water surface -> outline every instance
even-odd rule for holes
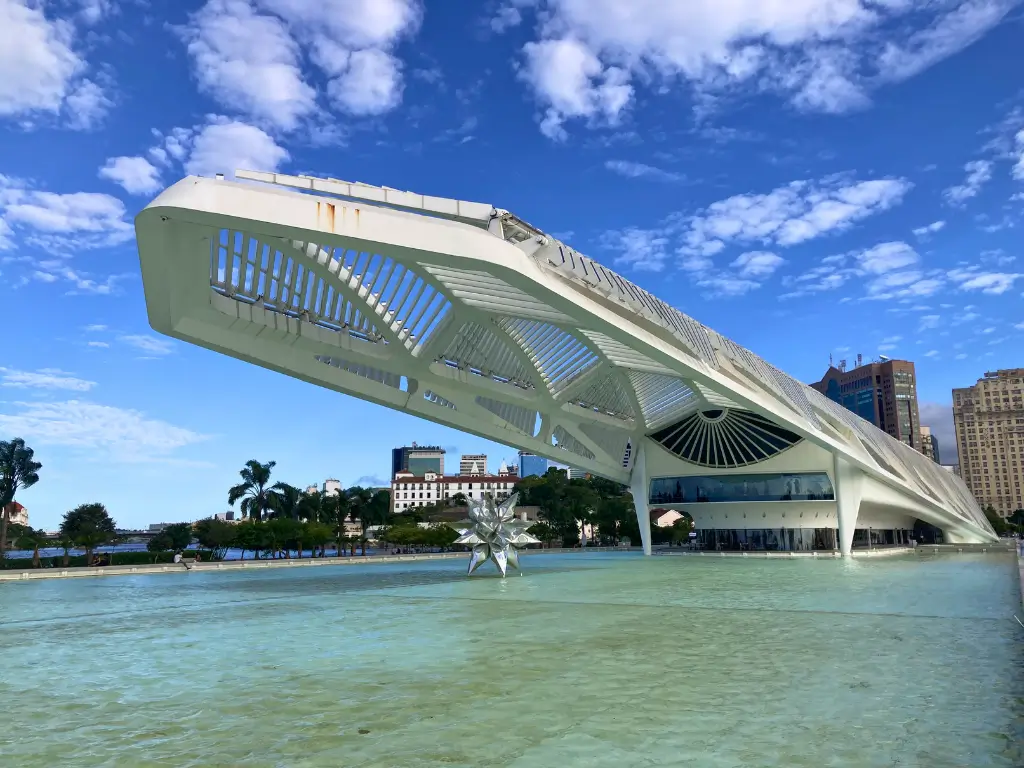
[[[1021,766],[1024,629],[1012,619],[1020,600],[1014,558],[1000,555],[889,558],[870,561],[719,559],[594,553],[524,557],[525,577],[466,579],[464,560],[26,582],[0,584],[0,700],[6,705],[0,747],[4,765],[35,766],[513,767],[752,766]]]

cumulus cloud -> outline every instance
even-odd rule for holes
[[[77,250],[118,245],[131,239],[135,233],[131,224],[126,218],[125,206],[119,199],[105,194],[82,192],[60,194],[38,189],[23,180],[0,176],[0,249],[6,243],[8,248],[13,247],[16,235],[24,235],[26,242],[45,248],[59,250]]]
[[[252,122],[269,130],[293,130],[317,110],[317,95],[309,73],[304,71],[305,54],[328,78],[326,92],[332,104],[347,113],[359,116],[383,114],[400,104],[403,88],[402,63],[392,52],[399,43],[419,30],[423,12],[418,0],[323,0],[313,3],[302,0],[209,0],[182,30],[200,86],[223,105],[246,115]]]
[[[273,171],[290,158],[289,153],[277,144],[272,137],[257,127],[236,121],[218,121],[204,126],[192,137],[191,148],[185,166],[186,173],[211,175],[217,173],[224,173],[230,176],[238,169],[249,169]]]
[[[994,295],[1002,294],[1012,289],[1018,279],[1024,278],[1024,274],[1017,273],[989,272],[984,271],[979,267],[969,267],[950,270],[946,275],[955,282],[960,290],[971,291],[979,291],[983,293]]]
[[[183,32],[200,88],[228,107],[251,116],[256,121],[283,129],[295,129],[299,120],[315,109],[315,90],[304,81],[300,66],[300,50],[283,21],[274,15],[260,14],[248,0],[211,0],[191,17]]]
[[[112,181],[120,186],[129,194],[140,195],[153,193],[161,187],[160,170],[145,157],[137,157],[120,156],[108,159],[98,173],[99,177]]]
[[[620,253],[615,259],[616,264],[631,267],[636,270],[658,272],[663,271],[668,255],[667,248],[669,240],[666,235],[650,230],[630,228],[625,230],[606,233],[603,240],[604,246]]]
[[[905,179],[889,178],[857,181],[841,176],[834,176],[818,181],[795,181],[764,194],[741,194],[714,203],[686,221],[685,248],[692,252],[707,253],[709,247],[714,248],[731,242],[746,243],[757,242],[789,246],[804,242],[829,233],[846,230],[858,221],[897,205],[913,185]]]
[[[541,128],[550,138],[565,138],[565,122],[575,119],[615,123],[632,100],[634,80],[664,89],[678,82],[688,83],[702,104],[735,94],[768,92],[784,95],[797,109],[837,113],[868,106],[870,90],[886,83],[904,80],[969,46],[1002,20],[1017,0],[961,0],[923,5],[899,0],[794,0],[784,3],[752,3],[745,0],[690,0],[681,3],[656,0],[538,0],[534,3],[504,3],[490,25],[498,31],[520,24],[526,7],[536,4],[538,38],[524,45],[520,73],[542,105]]]
[[[15,117],[29,120],[39,115],[61,118],[68,127],[86,129],[95,126],[111,104],[102,87],[87,77],[89,66],[76,47],[76,26],[73,18],[56,18],[46,15],[47,5],[17,0],[0,0],[0,117]]]

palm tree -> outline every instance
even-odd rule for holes
[[[26,446],[22,438],[15,438],[9,441],[0,441],[0,561],[5,557],[7,545],[7,531],[13,504],[18,491],[29,487],[38,482],[38,470],[42,467],[41,463],[34,461],[34,451]]]
[[[268,517],[292,519],[296,520],[300,519],[303,507],[303,493],[299,488],[283,482],[278,482],[273,485],[267,496],[267,500],[270,513]]]
[[[70,551],[76,546],[75,542],[69,535],[62,533],[57,541],[58,546],[63,550],[63,557],[62,564],[65,568],[69,566]]]
[[[318,490],[309,492],[303,494],[301,502],[301,516],[306,522],[313,523],[327,522],[330,516],[331,496],[321,491]]]
[[[344,545],[347,540],[345,525],[345,521],[352,513],[351,500],[347,492],[342,491],[332,496],[332,503],[329,509],[334,535],[337,545],[338,557],[342,556],[344,549]]]
[[[228,502],[232,506],[241,499],[241,509],[243,517],[248,517],[258,522],[262,520],[263,514],[269,507],[270,481],[271,472],[276,462],[261,463],[255,460],[249,460],[239,473],[243,481],[229,489]]]
[[[373,490],[357,486],[346,490],[351,510],[350,514],[353,521],[359,520],[362,531],[360,541],[361,553],[365,554],[366,531],[370,524],[370,520],[374,512],[371,502],[373,498]],[[356,542],[352,540],[352,553],[354,557]]]

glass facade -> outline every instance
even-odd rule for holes
[[[651,479],[649,502],[655,504],[678,503],[792,501],[834,501],[834,490],[826,472],[802,472],[794,473],[737,474],[710,476],[667,477]]]
[[[835,528],[793,529],[698,529],[692,547],[706,551],[826,551],[839,549],[837,533]],[[852,547],[856,549],[867,549],[873,547],[908,546],[912,538],[916,538],[914,532],[909,530],[855,529]]]
[[[549,465],[548,459],[525,452],[519,452],[519,474],[521,478],[531,476],[541,476],[545,474]]]

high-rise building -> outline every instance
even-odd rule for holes
[[[463,454],[460,459],[460,465],[459,474],[462,476],[487,474],[487,458],[486,454]]]
[[[420,446],[414,442],[411,446],[392,449],[392,479],[398,472],[410,472],[421,476],[428,472],[443,474],[445,450],[438,446]]]
[[[938,439],[933,433],[929,426],[920,425],[921,447],[921,452],[933,461],[941,464],[940,457],[940,447]]]
[[[586,471],[578,468],[568,467],[567,470],[567,475],[568,479],[586,479],[590,474]]]
[[[1005,517],[1024,507],[1024,494],[1021,487],[1024,482],[1024,368],[987,372],[973,387],[953,389],[953,413],[961,476],[983,508],[990,506]]]
[[[830,366],[822,380],[810,386],[904,443],[920,451],[922,447],[914,362],[882,358],[847,371],[845,361],[841,361],[838,367]]]
[[[543,475],[547,472],[549,464],[547,459],[525,451],[519,451],[519,477],[524,478],[530,476],[539,476]]]

